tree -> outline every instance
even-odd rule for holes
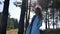
[[[0,26],[1,24],[2,13],[0,13]],[[1,29],[1,25],[0,28]],[[0,30],[0,31],[1,31],[2,30]]]
[[[17,19],[13,19],[14,24],[14,28],[18,28],[18,23]]]
[[[0,11],[0,25],[1,23],[2,13]]]
[[[1,29],[0,34],[6,34],[6,30],[8,17],[9,12],[8,14],[9,4],[9,0],[5,0],[4,2],[4,6],[2,14],[2,19],[1,23],[1,27],[0,31]]]
[[[8,18],[7,29],[13,29],[18,28],[18,23],[17,19],[11,18],[10,17]]]
[[[8,18],[7,27],[7,29],[13,29],[14,27],[14,23],[12,18]]]
[[[48,3],[49,5],[50,0],[37,0],[38,2],[42,7],[42,8],[47,9],[48,7]]]
[[[26,8],[26,0],[22,0],[22,4],[21,11],[20,19],[18,29],[19,29],[18,34],[23,34],[24,30],[24,20]]]
[[[60,19],[60,9],[59,11],[59,21]]]
[[[53,0],[54,4],[53,7],[58,8],[56,9],[60,8],[60,0]]]

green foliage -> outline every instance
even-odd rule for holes
[[[17,19],[11,18],[10,19],[10,14],[7,22],[7,29],[19,28],[18,27],[18,23]],[[1,20],[2,14],[0,11],[0,23],[1,25]]]
[[[18,28],[18,23],[17,19],[13,19],[14,24],[14,28]]]
[[[9,18],[8,21],[7,25],[7,29],[11,29],[16,28],[18,27],[18,23],[17,19],[11,18]]]
[[[7,28],[14,28],[14,23],[12,19],[8,19]]]

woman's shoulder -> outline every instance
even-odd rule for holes
[[[35,15],[31,18],[36,18],[38,16]]]

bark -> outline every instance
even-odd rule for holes
[[[4,2],[4,6],[3,10],[2,15],[1,27],[1,33],[0,34],[6,34],[6,30],[7,24],[8,16],[9,12],[8,14],[9,4],[9,0],[5,0]]]
[[[19,28],[18,34],[23,34],[24,30],[24,20],[26,8],[26,0],[22,0],[22,3],[21,12],[19,24],[18,30]]]
[[[45,25],[46,27],[45,28],[47,29],[47,9],[46,12],[46,18]]]

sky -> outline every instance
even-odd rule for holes
[[[13,3],[14,2],[17,0],[10,0],[9,12],[11,16],[11,18],[15,18],[18,19],[19,22],[20,16],[21,8],[20,7],[16,7]]]

